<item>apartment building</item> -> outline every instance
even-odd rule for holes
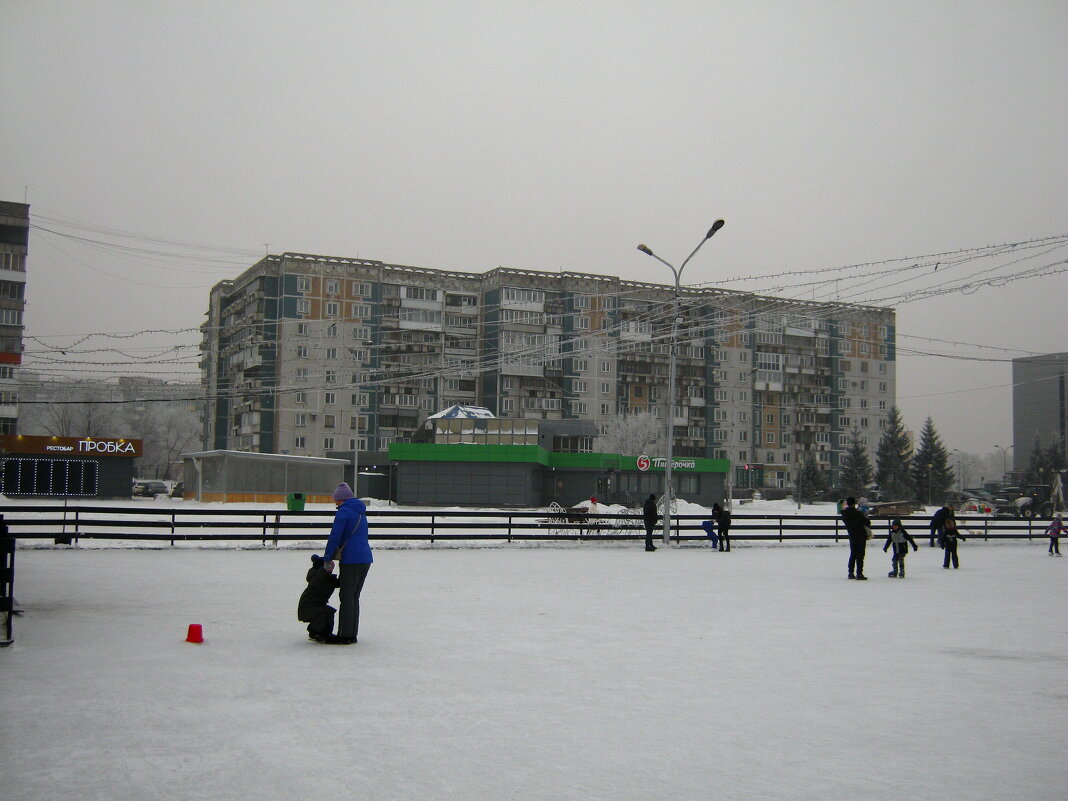
[[[1068,372],[1068,351],[1012,359],[1013,401],[1013,470],[1019,473],[1026,471],[1030,465],[1036,441],[1044,448],[1068,441],[1068,394],[1066,390],[1066,376]]]
[[[25,305],[26,261],[28,252],[29,204],[0,201],[0,434],[18,434],[18,415],[17,370],[22,360],[23,338],[23,314]]]
[[[857,435],[873,455],[895,395],[894,310],[841,303],[813,303],[717,289],[682,289],[677,327],[677,393],[670,403],[667,395],[674,287],[601,275],[500,268],[481,273],[455,272],[354,259],[287,253],[267,256],[235,279],[213,287],[202,339],[202,365],[209,402],[204,415],[204,448],[316,456],[374,452],[382,459],[391,443],[411,441],[431,413],[454,404],[480,405],[507,419],[587,419],[605,434],[620,416],[649,412],[663,422],[671,414],[675,457],[727,458],[736,466],[735,485],[789,489],[806,452],[812,452],[833,481],[851,436]]]

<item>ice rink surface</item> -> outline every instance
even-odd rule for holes
[[[889,560],[876,540],[868,547],[868,582],[846,581],[847,547],[737,547],[729,555],[699,547],[642,549],[597,546],[379,549],[364,592],[359,644],[347,647],[312,644],[294,614],[311,553],[301,550],[33,548],[18,550],[16,641],[0,652],[0,773],[5,801],[192,799],[530,799],[665,799],[1029,799],[1063,799],[1068,785],[1068,560],[1047,557],[1045,541],[960,545],[961,570],[942,570],[940,550],[922,547],[908,557],[908,579],[888,579]],[[188,624],[202,624],[205,643],[185,642]]]

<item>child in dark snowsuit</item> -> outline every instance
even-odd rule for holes
[[[336,637],[333,633],[335,609],[327,603],[340,582],[338,577],[324,568],[324,558],[316,554],[311,556],[312,565],[306,576],[307,586],[300,597],[298,604],[298,621],[307,622],[309,639],[319,642],[330,643]]]
[[[959,533],[954,516],[946,519],[942,539],[942,545],[945,551],[943,568],[948,569],[951,561],[954,569],[959,568],[959,563],[957,553],[957,539],[965,540],[968,539]]]
[[[892,558],[892,568],[887,577],[905,578],[905,558],[908,552],[908,547],[910,543],[914,551],[919,550],[916,542],[903,527],[899,518],[894,518],[891,522],[890,528],[883,548],[884,554],[892,545],[893,549]]]

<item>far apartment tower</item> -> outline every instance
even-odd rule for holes
[[[0,201],[0,434],[18,434],[18,399],[16,371],[22,360],[23,338],[23,314],[25,303],[26,263],[28,250],[29,204]]]
[[[204,448],[315,456],[388,451],[389,444],[415,438],[428,415],[454,404],[480,405],[505,418],[589,420],[603,433],[619,416],[649,411],[662,420],[672,414],[675,457],[727,458],[734,464],[736,486],[790,488],[805,454],[811,451],[833,481],[854,431],[873,455],[895,395],[894,310],[850,304],[799,301],[710,288],[682,288],[676,398],[666,398],[673,286],[592,274],[500,268],[483,273],[455,272],[356,259],[287,253],[267,256],[235,279],[214,286],[202,343],[202,363],[208,400],[204,422]]]

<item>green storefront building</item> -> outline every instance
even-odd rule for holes
[[[591,452],[558,452],[533,444],[477,444],[395,443],[389,446],[389,456],[394,469],[395,499],[400,504],[517,507],[544,507],[555,501],[566,507],[593,496],[603,503],[638,507],[650,493],[662,496],[664,459]],[[729,468],[728,460],[701,458],[675,458],[672,474],[676,497],[706,506],[725,499],[725,481]]]

